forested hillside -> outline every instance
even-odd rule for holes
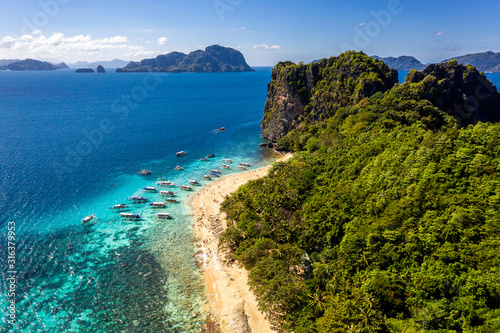
[[[221,247],[250,270],[250,283],[262,308],[276,326],[285,331],[308,332],[500,332],[500,124],[483,123],[465,126],[432,103],[432,95],[438,92],[431,74],[419,80],[412,80],[345,105],[331,99],[332,111],[325,119],[304,116],[302,123],[279,140],[279,148],[298,152],[290,162],[275,165],[267,177],[248,183],[222,203],[230,224],[221,239]],[[349,53],[339,56],[345,66],[352,59],[364,58],[368,64],[373,64],[371,59],[359,53]],[[335,89],[335,81],[328,85],[330,95]],[[459,66],[452,62],[448,68]]]

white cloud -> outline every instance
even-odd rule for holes
[[[157,53],[153,51],[147,51],[141,46],[129,44],[127,36],[114,36],[103,38],[94,38],[90,35],[86,35],[66,36],[62,33],[56,32],[47,37],[40,31],[36,31],[30,35],[25,35],[16,38],[9,36],[3,37],[0,41],[0,58],[21,58],[50,59],[63,59],[66,61],[87,60],[91,60],[93,55],[101,57],[134,57],[147,56]]]
[[[448,47],[447,50],[458,50],[461,48],[456,46],[450,46],[452,47]]]
[[[358,24],[360,25],[358,26],[363,26],[367,23],[363,22]]]
[[[167,42],[169,40],[165,37],[160,37],[159,39],[158,37],[157,44],[161,46],[161,45],[165,45]]]
[[[274,45],[270,46],[266,44],[257,44],[250,48],[253,49],[259,49],[274,50],[281,49],[282,47],[278,45]]]
[[[433,41],[429,43],[431,45],[435,45],[439,43],[439,41]]]
[[[452,33],[450,32],[445,32],[442,30],[439,31],[433,34],[435,36],[441,36],[446,35]]]

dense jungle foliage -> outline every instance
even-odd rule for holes
[[[265,178],[248,183],[224,201],[222,207],[228,218],[228,228],[221,238],[221,247],[250,270],[250,286],[273,324],[281,330],[299,333],[316,332],[500,332],[500,125],[480,123],[461,128],[453,118],[421,98],[426,88],[425,80],[420,83],[406,83],[364,99],[355,105],[341,107],[327,120],[306,122],[280,140],[279,147],[297,152],[290,162],[276,164]]]

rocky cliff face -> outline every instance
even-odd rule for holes
[[[117,72],[187,72],[191,73],[212,72],[244,72],[253,70],[246,62],[242,53],[234,49],[217,45],[213,45],[208,47],[204,50],[193,51],[187,55],[179,52],[174,52],[151,59],[146,59],[139,62],[130,62],[126,67],[117,69]]]
[[[474,67],[470,65],[464,66],[453,60],[447,63],[435,64],[430,65],[422,71],[411,71],[406,78],[406,83],[424,83],[425,90],[422,93],[422,97],[428,100],[435,106],[453,116],[461,126],[465,126],[479,122],[496,122],[500,121],[500,95],[495,86],[481,73]]]
[[[381,61],[370,58],[363,53],[350,51],[339,56],[306,65],[302,64],[296,65],[291,62],[283,62],[276,65],[272,73],[272,79],[268,87],[268,95],[261,124],[262,133],[263,137],[275,143],[290,131],[300,126],[305,121],[319,120],[334,115],[338,108],[355,104],[365,98],[371,96],[380,91],[386,91],[398,82],[397,71],[391,69]]]

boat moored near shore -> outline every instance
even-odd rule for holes
[[[171,181],[165,181],[161,180],[163,181],[157,181],[156,184],[157,185],[161,187],[171,187],[176,186],[176,183],[175,183]]]
[[[166,212],[161,212],[163,213],[158,213],[157,216],[158,219],[172,219],[172,215],[170,213]]]
[[[141,218],[140,214],[134,213],[120,213],[120,217],[125,218],[123,219],[133,220],[137,220]]]
[[[151,207],[152,208],[164,208],[168,205],[164,202],[153,202],[149,204]]]
[[[174,196],[178,195],[176,193],[171,191],[161,190],[159,194],[163,196]]]
[[[116,210],[122,210],[130,208],[131,207],[126,205],[128,204],[116,204],[109,208],[109,209]]]
[[[192,191],[193,189],[193,187],[188,185],[180,185],[180,188],[187,191]]]
[[[142,203],[144,203],[148,201],[148,199],[144,197],[140,196],[133,196],[126,199],[128,200],[135,204]]]
[[[86,217],[81,220],[82,224],[85,224],[93,220],[96,216],[96,214],[92,214],[92,215]]]
[[[157,192],[157,189],[154,187],[147,187],[143,188],[143,191],[149,193],[153,193]]]

